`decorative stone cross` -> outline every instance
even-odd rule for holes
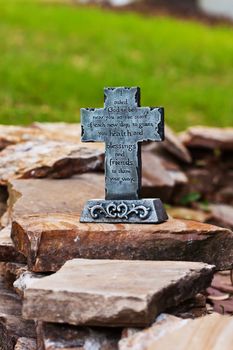
[[[161,221],[156,213],[157,217],[152,219],[155,203],[160,204],[161,210],[162,204],[159,199],[153,200],[152,206],[145,206],[144,200],[139,200],[141,184],[141,142],[146,141],[163,141],[164,137],[164,112],[163,108],[149,107],[140,107],[140,89],[136,87],[130,88],[117,87],[117,88],[104,88],[104,108],[91,108],[81,109],[82,141],[87,142],[105,142],[105,201],[97,200],[88,203],[84,210],[81,221],[111,222],[148,222],[149,217],[156,222],[163,221],[168,217],[162,208],[163,213]]]

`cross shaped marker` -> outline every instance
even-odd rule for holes
[[[105,142],[105,198],[108,200],[120,199],[121,200],[126,199],[131,200],[139,198],[141,183],[141,142],[146,141],[163,141],[164,137],[164,109],[160,107],[140,107],[140,89],[136,87],[129,88],[124,87],[104,88],[104,108],[81,108],[82,141],[87,142]]]

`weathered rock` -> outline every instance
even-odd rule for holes
[[[166,310],[167,313],[182,318],[186,319],[187,318],[195,318],[203,316],[207,314],[206,301],[206,296],[200,293],[198,294],[192,298],[187,300],[175,307]]]
[[[9,186],[9,198],[8,202],[9,206],[9,216],[13,218],[33,215],[34,214],[59,213],[63,214],[68,213],[76,214],[81,212],[84,206],[85,202],[93,196],[100,198],[104,198],[104,176],[101,174],[85,174],[78,176],[76,176],[70,179],[56,180],[47,179],[39,180],[41,179],[13,180]]]
[[[24,264],[17,263],[11,262],[0,262],[0,268],[3,278],[3,280],[6,286],[11,289],[13,288],[13,283],[14,283],[16,279],[18,279],[23,272],[27,271],[27,266]]]
[[[0,349],[5,350],[13,350],[17,340],[21,337],[28,337],[35,338],[35,331],[34,322],[30,321],[23,320],[21,314],[22,305],[19,296],[12,290],[6,287],[6,284],[4,283],[4,279],[1,275],[0,280]]]
[[[219,350],[228,350],[232,349],[232,342],[233,338],[232,334],[233,318],[228,316],[222,316],[218,314],[213,314],[193,320],[182,320],[178,319],[170,320],[170,318],[166,321],[157,321],[151,328],[136,334],[131,337],[121,340],[119,348],[121,350],[156,350],[158,349],[169,350],[173,348],[175,343],[175,348],[179,349],[200,350],[212,349]]]
[[[160,154],[161,150],[165,150],[169,152],[169,153],[177,158],[177,159],[182,161],[186,163],[190,163],[192,159],[190,154],[188,150],[180,140],[173,130],[166,125],[165,126],[165,138],[164,142],[160,143],[148,143],[150,144],[144,146],[144,149],[148,150],[155,153],[156,154]]]
[[[146,350],[153,341],[163,337],[165,333],[167,336],[175,330],[180,328],[184,326],[188,321],[182,319],[168,314],[162,314],[157,317],[155,324],[154,322],[151,327],[145,329],[140,331],[132,332],[132,335],[128,335],[122,339],[119,343],[119,350]]]
[[[95,350],[93,349],[104,350],[118,350],[118,342],[121,337],[121,329],[93,328],[89,328],[79,327],[75,326],[50,323],[38,322],[37,331],[38,350],[66,350],[70,349],[75,350],[86,349]]]
[[[210,218],[210,214],[209,213],[199,209],[194,209],[183,207],[171,207],[167,208],[167,214],[174,218],[178,219],[195,220],[193,221],[205,222]]]
[[[189,147],[200,147],[212,149],[233,150],[233,128],[215,128],[200,126],[196,126],[190,128],[179,136],[183,144]]]
[[[229,271],[223,271],[225,272],[220,272],[216,273],[210,287],[207,289],[208,297],[207,295],[208,301],[213,307],[213,310],[221,314],[227,314],[232,315],[233,313],[233,294],[232,273]]]
[[[225,227],[231,229],[233,229],[233,206],[232,206],[216,204],[214,205],[210,205],[209,210],[210,208],[210,217],[208,218],[208,222],[212,223],[219,226]]]
[[[36,341],[36,340],[31,338],[27,338],[23,337],[24,338],[19,338],[15,346],[14,350],[37,350]]]
[[[24,291],[32,285],[34,281],[45,277],[45,275],[39,274],[38,273],[36,274],[29,271],[24,271],[13,283],[15,290],[21,297],[22,299],[24,296]]]
[[[59,141],[67,141],[80,143],[81,135],[81,129],[80,124],[58,123],[35,123],[30,126],[18,126],[4,125],[0,125],[0,150],[1,150],[10,145],[29,141],[33,141],[37,140],[42,141],[50,140]]]
[[[52,214],[50,215],[38,215],[16,219],[13,223],[12,236],[17,250],[27,257],[29,269],[39,272],[55,271],[61,267],[66,261],[74,258],[105,259],[170,260],[201,261],[216,265],[217,269],[228,269],[232,267],[233,261],[233,233],[225,229],[192,221],[170,219],[161,225],[111,224],[87,224],[79,223],[79,216],[70,214]]]
[[[59,178],[64,178],[69,177],[75,174],[83,173],[89,171],[99,170],[103,168],[103,164],[104,154],[102,150],[84,147],[73,143],[59,141],[31,141],[22,143],[7,147],[6,149],[1,152],[0,165],[0,184],[5,185],[11,180],[17,178],[42,178],[46,177]]]
[[[20,253],[16,250],[13,244],[11,237],[11,225],[1,230],[0,231],[0,261],[4,261],[2,262],[9,261],[22,263],[25,262],[25,257]]]
[[[173,193],[177,191],[183,185],[187,184],[187,178],[185,174],[178,165],[174,163],[171,159],[161,157],[150,152],[142,152],[142,197],[158,197],[165,201],[170,201]]]
[[[213,275],[214,267],[203,263],[181,262],[171,262],[108,260],[75,259],[68,262],[56,273],[33,283],[24,293],[23,315],[27,319],[36,319],[49,322],[67,323],[77,325],[108,326],[142,326],[150,324],[158,314],[169,307],[177,305],[182,301],[194,296],[198,292],[210,285]]]

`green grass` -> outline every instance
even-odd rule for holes
[[[186,22],[166,17],[146,17],[131,13],[116,13],[95,8],[84,8],[61,5],[52,5],[37,3],[36,0],[28,2],[21,0],[0,0],[0,123],[20,124],[35,121],[79,121],[79,107],[88,107],[103,106],[103,86],[141,86],[142,105],[163,105],[166,109],[166,122],[179,131],[190,125],[197,124],[204,124],[220,126],[228,126],[233,124],[233,28],[225,26],[210,27],[194,22]]]

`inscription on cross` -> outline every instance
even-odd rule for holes
[[[117,88],[104,88],[104,108],[91,108],[81,109],[82,137],[82,141],[87,142],[105,142],[105,185],[106,193],[105,198],[108,200],[120,199],[133,200],[139,198],[141,183],[141,152],[140,147],[142,141],[162,141],[164,138],[164,109],[160,107],[140,107],[140,89],[136,87],[128,88],[119,87]]]

